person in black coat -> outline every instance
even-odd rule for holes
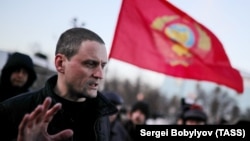
[[[27,55],[22,53],[16,52],[12,54],[11,54],[6,63],[2,69],[0,81],[0,102],[17,95],[21,93],[28,92],[30,88],[37,78],[32,59]]]
[[[147,102],[143,101],[136,101],[132,106],[129,112],[129,116],[128,120],[124,121],[123,124],[123,125],[127,131],[132,141],[135,141],[137,139],[138,133],[136,130],[136,126],[139,125],[146,125],[146,122],[149,117],[150,113],[149,104]]]
[[[105,45],[102,39],[97,34],[90,30],[85,28],[72,28],[65,31],[60,37],[58,41],[55,53],[55,66],[58,74],[49,78],[44,87],[39,90],[13,97],[1,103],[0,104],[0,131],[1,135],[0,140],[6,141],[10,141],[16,138],[19,141],[37,141],[39,140],[46,141],[109,141],[110,131],[110,123],[108,117],[112,114],[117,112],[116,107],[105,97],[98,91],[99,86],[104,76],[104,67],[106,66],[108,59]]]
[[[108,98],[108,100],[110,100],[113,105],[115,105],[118,110],[118,112],[113,114],[109,116],[109,120],[111,124],[110,141],[131,141],[131,139],[128,133],[124,127],[121,120],[119,116],[121,108],[122,108],[124,102],[122,97],[118,94],[115,92],[110,91],[108,92],[104,92],[104,96]]]

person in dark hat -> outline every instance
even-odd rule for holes
[[[110,141],[129,141],[131,140],[129,135],[128,133],[122,124],[121,120],[119,118],[120,111],[124,102],[123,98],[118,94],[114,92],[104,92],[104,96],[114,105],[115,105],[118,111],[118,112],[115,113],[109,116],[110,126],[111,124],[110,137]]]
[[[22,53],[16,52],[12,54],[11,54],[3,68],[1,73],[0,84],[0,102],[17,95],[21,93],[28,92],[30,88],[36,79],[37,78],[32,59],[27,55]]]
[[[149,116],[149,106],[146,102],[142,101],[139,101],[137,102],[132,106],[130,116],[131,114],[131,120],[132,120],[134,124],[145,124],[146,121]],[[135,114],[138,113],[140,114]],[[139,115],[141,116],[136,116]]]
[[[207,122],[207,117],[206,113],[205,113],[200,105],[192,104],[189,109],[184,112],[182,116],[183,120],[183,124],[186,125],[205,125]]]
[[[136,125],[145,125],[148,118],[150,114],[149,105],[149,104],[144,101],[137,101],[137,102],[133,104],[129,113],[129,116],[128,121],[124,122],[124,126],[129,134],[132,140],[135,140],[137,136],[136,129]]]
[[[104,96],[110,100],[114,105],[122,105],[124,101],[122,97],[115,92],[104,92]]]
[[[176,123],[178,125],[182,125],[183,123],[183,116],[186,111],[189,110],[192,104],[193,103],[188,103],[186,99],[185,98],[181,98],[181,104],[180,102],[181,106],[179,113],[178,111]]]

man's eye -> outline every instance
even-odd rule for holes
[[[104,68],[106,66],[106,62],[105,64],[102,64],[102,68]]]
[[[88,67],[91,67],[92,68],[97,66],[98,64],[99,63],[92,61],[87,62],[83,63]]]

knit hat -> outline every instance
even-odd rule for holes
[[[148,118],[150,113],[149,106],[146,102],[142,101],[139,101],[137,102],[132,106],[131,111],[132,113],[136,111],[136,110],[140,110],[144,115],[145,113],[146,118]]]
[[[114,105],[119,105],[123,104],[124,101],[123,101],[122,97],[117,94],[118,93],[112,92],[105,92],[104,95],[107,99],[111,101]]]
[[[188,110],[184,112],[183,117],[184,120],[186,120],[190,119],[202,121],[206,122],[207,120],[207,116],[205,112],[203,110],[201,106],[193,104]]]

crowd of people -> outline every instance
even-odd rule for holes
[[[28,90],[36,80],[36,74],[32,60],[28,55],[16,52],[11,55],[2,69],[0,83],[0,125],[1,140],[8,141],[16,140],[19,141],[60,141],[64,140],[79,141],[87,140],[92,141],[136,141],[136,125],[146,125],[151,113],[150,110],[150,104],[142,99],[138,99],[125,113],[122,113],[124,101],[122,97],[116,92],[100,92],[98,89],[104,76],[104,69],[108,62],[106,47],[104,42],[100,36],[89,29],[76,27],[69,29],[62,33],[56,45],[54,61],[57,74],[48,79],[43,88],[32,91]],[[172,124],[181,125],[206,125],[208,117],[200,105],[187,103],[183,102],[176,123]]]

